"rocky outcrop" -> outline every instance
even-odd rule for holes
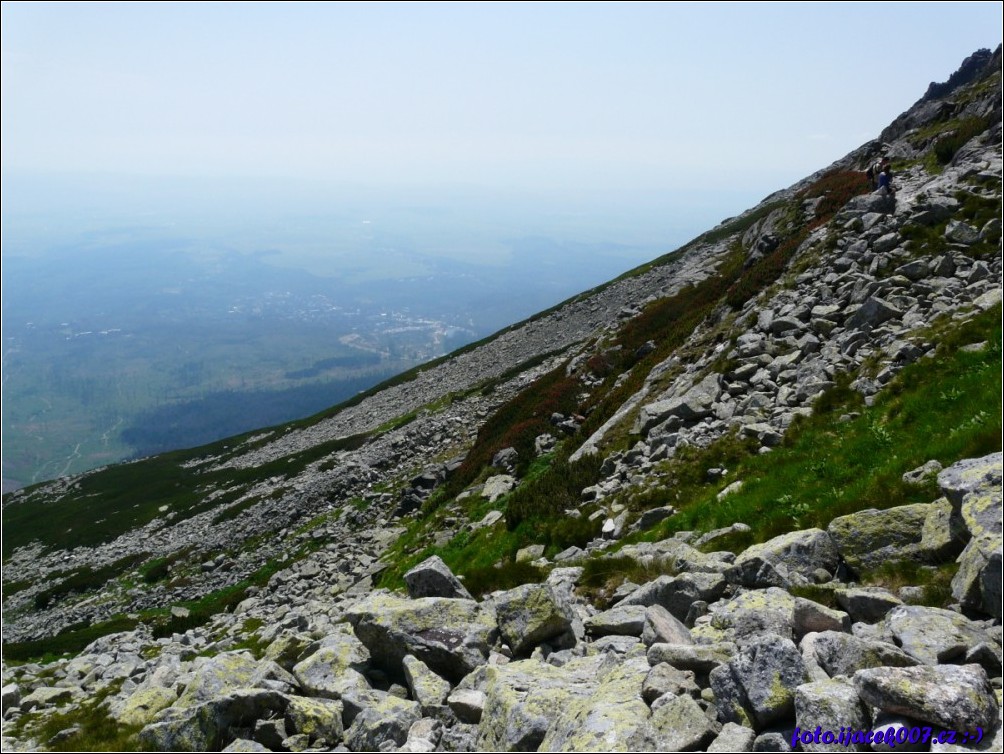
[[[145,625],[98,639],[73,658],[4,668],[3,711],[6,749],[52,747],[75,734],[69,728],[48,741],[25,740],[42,722],[96,703],[116,723],[141,726],[140,741],[153,749],[457,751],[488,750],[782,750],[795,731],[917,724],[983,732],[987,741],[1000,741],[1002,454],[960,460],[944,458],[908,473],[905,482],[932,493],[921,502],[879,510],[870,507],[762,541],[756,520],[657,540],[655,527],[684,504],[658,464],[731,435],[762,453],[776,452],[791,425],[812,412],[816,397],[840,383],[872,402],[901,369],[935,351],[925,329],[1000,303],[1001,258],[973,250],[1000,235],[1000,225],[964,217],[965,192],[1000,201],[999,127],[987,138],[980,136],[937,175],[917,163],[904,167],[896,200],[872,194],[853,198],[801,240],[788,278],[739,306],[720,308],[658,365],[645,360],[660,344],[647,342],[634,357],[649,373],[613,377],[635,386],[589,439],[577,435],[584,416],[551,416],[555,434],[537,437],[538,455],[574,441],[578,457],[599,453],[602,479],[561,504],[568,522],[602,524],[605,536],[554,556],[541,544],[517,552],[511,562],[540,578],[478,598],[430,549],[448,556],[450,542],[501,530],[524,460],[505,440],[488,454],[492,461],[457,499],[445,500],[450,478],[494,410],[556,368],[586,394],[604,383],[586,367],[593,355],[611,347],[621,324],[636,321],[645,305],[707,278],[737,243],[749,270],[780,248],[792,213],[814,218],[823,196],[801,202],[797,193],[820,176],[778,194],[731,230],[728,224],[659,264],[576,299],[307,428],[264,431],[217,457],[196,459],[189,470],[197,477],[239,469],[232,489],[201,490],[207,510],[175,524],[166,516],[112,543],[57,554],[26,547],[4,565],[33,583],[5,600],[5,639],[47,637],[69,625],[174,606],[178,627],[197,598],[241,583],[268,565],[269,577],[207,623],[156,638]],[[139,571],[97,595],[67,593],[40,611],[32,608],[47,578],[60,583],[68,566],[102,565],[143,552],[167,559],[191,545],[171,576],[141,589]],[[863,587],[862,576],[882,567],[923,570],[957,559],[950,597],[932,607],[918,586]],[[410,523],[440,505],[439,528],[419,541],[413,528],[393,552],[414,566],[403,575],[408,596],[374,588],[387,563],[380,560]],[[621,570],[629,563],[636,583],[586,584],[587,568]],[[722,506],[744,482],[717,462],[706,476],[720,485]],[[256,468],[292,465],[299,470],[240,487]],[[929,98],[901,124],[900,136],[931,118]],[[630,510],[621,501],[632,495],[657,501],[650,511]],[[918,229],[937,229],[936,251],[927,252]],[[223,519],[211,503],[225,497],[239,512]],[[784,499],[795,511],[803,503],[796,485]],[[317,447],[339,449],[302,463]],[[239,535],[256,545],[242,550],[233,543]],[[864,150],[837,166],[858,165]],[[823,747],[801,737],[803,751]]]

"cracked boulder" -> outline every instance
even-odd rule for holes
[[[345,613],[358,638],[369,651],[374,663],[379,663],[392,674],[403,677],[403,659],[410,654],[423,662],[434,672],[453,682],[458,681],[477,667],[487,662],[490,647],[494,644],[498,629],[492,608],[470,600],[428,597],[412,600],[404,599],[382,592],[375,592]]]

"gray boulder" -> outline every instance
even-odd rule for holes
[[[828,533],[818,529],[809,529],[781,535],[761,544],[751,546],[738,556],[734,566],[727,573],[728,580],[753,588],[762,588],[772,586],[783,587],[791,586],[794,573],[809,580],[817,569],[822,568],[832,573],[838,565],[839,555],[833,540]]]
[[[800,736],[801,750],[811,752],[825,752],[846,748],[830,742],[816,743],[813,735],[817,727],[837,734],[847,726],[860,731],[868,728],[869,716],[853,685],[847,681],[830,680],[803,684],[795,689],[795,720],[797,728],[810,733],[808,740]],[[868,751],[867,744],[853,744],[846,750],[855,751]]]
[[[849,631],[851,624],[850,618],[845,612],[832,609],[808,599],[796,597],[794,605],[793,618],[793,625],[795,636],[800,637],[806,634],[828,631]]]
[[[656,604],[644,609],[644,624],[641,636],[643,643],[647,646],[651,646],[656,643],[683,644],[692,644],[693,640],[688,628],[661,605]]]
[[[849,314],[846,321],[846,327],[854,329],[872,329],[890,320],[899,319],[903,316],[903,311],[889,302],[876,296],[870,296],[860,306],[848,308]]]
[[[715,602],[722,596],[727,585],[726,579],[719,573],[685,573],[678,576],[662,576],[642,586],[620,602],[618,606],[640,605],[645,606],[660,605],[680,621],[685,620],[692,604],[697,601]]]
[[[503,639],[517,656],[527,654],[539,644],[566,633],[572,625],[570,612],[550,584],[525,584],[494,596],[493,601],[497,617],[498,627]]]
[[[648,748],[650,711],[641,696],[642,684],[649,671],[648,663],[643,656],[616,662],[605,662],[587,691],[570,695],[559,708],[538,748],[542,751],[629,751],[641,748]]]
[[[878,667],[906,667],[918,664],[918,660],[895,646],[881,641],[872,640],[834,631],[826,631],[815,635],[812,644],[816,662],[831,676],[850,676],[859,670]]]
[[[674,418],[684,422],[692,422],[711,415],[714,403],[721,394],[720,375],[713,373],[678,397],[672,397],[645,405],[641,408],[638,421],[637,431],[645,435],[652,427]]]
[[[238,690],[266,688],[290,693],[296,690],[299,682],[289,673],[272,661],[257,661],[249,654],[242,652],[227,652],[211,657],[199,657],[194,660],[192,679],[179,697],[176,706],[183,707],[213,700]]]
[[[485,697],[482,716],[478,726],[477,749],[493,751],[533,751],[537,749],[558,713],[576,697],[587,696],[595,686],[597,676],[603,667],[605,657],[575,658],[560,668],[533,660],[522,660],[499,666],[486,666],[485,671]]]
[[[650,723],[654,736],[654,749],[660,751],[697,751],[705,748],[716,738],[716,727],[696,701],[690,695],[681,695],[673,697],[653,710]]]
[[[373,692],[368,703],[358,712],[344,735],[346,745],[353,751],[378,751],[390,741],[396,746],[402,746],[407,740],[409,729],[422,717],[418,703],[401,699],[392,695]]]
[[[979,239],[979,231],[969,224],[959,220],[950,220],[946,228],[945,237],[950,241],[966,245],[970,245],[976,243]]]
[[[722,722],[747,723],[759,731],[794,714],[794,692],[797,687],[808,681],[806,667],[798,650],[790,640],[772,635],[763,635],[749,640],[726,665],[711,671],[709,678],[718,708],[719,718]]]
[[[756,733],[752,728],[729,722],[724,725],[716,738],[706,750],[710,753],[748,752],[752,751]]]
[[[341,741],[344,732],[342,722],[343,706],[340,701],[290,696],[285,715],[286,730],[295,735],[306,735],[310,744],[314,746],[324,745],[331,747]]]
[[[1002,474],[1004,466],[1000,452],[982,458],[962,461],[948,468],[939,475],[939,483],[972,538],[958,559],[960,567],[952,582],[952,594],[965,608],[978,610],[1001,619],[1001,552],[1004,541],[1002,534],[1004,511],[1002,504]]]
[[[139,738],[144,745],[155,751],[218,751],[232,742],[249,729],[253,730],[257,721],[264,718],[283,717],[289,702],[289,696],[276,691],[260,689],[240,689],[215,698],[188,706],[176,706],[165,709],[157,717],[155,722],[148,725],[140,731]]]
[[[951,502],[955,511],[960,512],[964,498],[969,494],[1002,486],[1002,468],[1004,468],[1004,454],[997,452],[981,458],[962,460],[942,471],[938,476],[938,483],[943,493]]]
[[[345,692],[367,690],[369,686],[364,674],[368,670],[370,655],[366,648],[356,637],[346,633],[336,632],[329,635],[306,650],[306,657],[293,667],[292,672],[305,693],[311,696],[338,700]]]
[[[404,574],[404,580],[410,597],[414,598],[429,597],[439,597],[459,599],[474,599],[468,591],[440,557],[435,555],[426,559]]]
[[[884,711],[905,716],[956,731],[972,731],[978,726],[986,731],[995,728],[999,715],[998,701],[985,672],[979,665],[954,666],[953,665],[904,667],[860,670],[854,676],[854,685],[863,701]]]
[[[375,592],[346,612],[346,617],[352,626],[358,639],[367,647],[373,660],[395,674],[401,674],[403,658],[410,654],[421,660],[434,672],[452,681],[457,681],[485,662],[499,630],[492,609],[470,600],[426,597],[414,600],[406,600],[381,592]]]
[[[853,622],[875,623],[880,620],[893,608],[903,604],[901,600],[887,590],[877,587],[861,587],[835,590],[835,595],[838,603],[850,616]]]
[[[827,528],[842,558],[856,571],[872,569],[890,562],[909,560],[927,563],[939,562],[961,551],[962,542],[956,542],[954,552],[951,538],[944,536],[948,533],[947,505],[933,503],[908,505],[882,510],[869,509],[833,519]],[[927,526],[929,518],[933,526]]]
[[[710,622],[707,627],[694,627],[691,632],[696,641],[738,641],[747,637],[770,634],[790,639],[794,638],[794,620],[795,598],[788,592],[775,586],[764,590],[753,590],[742,593],[730,600],[722,600],[712,605],[710,611]]]
[[[647,652],[648,662],[653,666],[664,663],[680,670],[689,670],[700,676],[705,676],[716,668],[727,664],[736,651],[736,645],[730,642],[715,644],[665,644],[657,643],[652,645]]]
[[[423,662],[408,654],[403,660],[403,666],[406,680],[411,698],[419,704],[423,715],[433,715],[437,708],[444,704],[451,690],[450,683],[433,672]]]
[[[595,638],[611,635],[636,636],[641,636],[646,624],[646,607],[639,605],[629,605],[627,606],[620,606],[596,614],[587,618],[583,622],[587,634]]]
[[[680,670],[666,663],[659,663],[652,668],[644,680],[642,687],[642,695],[645,701],[650,705],[657,699],[666,695],[673,697],[683,694],[699,698],[701,690],[696,681],[695,673],[690,670]]]
[[[984,630],[961,614],[947,610],[921,606],[898,606],[889,611],[883,622],[885,627],[904,651],[924,664],[932,665],[960,662],[974,646],[994,641]]]

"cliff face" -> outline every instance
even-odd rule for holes
[[[4,642],[8,662],[71,650],[74,659],[4,667],[5,744],[99,746],[110,729],[159,749],[223,747],[240,738],[277,751],[344,744],[352,750],[728,748],[791,742],[794,729],[876,727],[897,714],[936,727],[1000,735],[1001,427],[1001,51],[976,53],[872,142],[661,259],[313,419],[20,491],[4,498]],[[892,158],[895,198],[871,191],[863,170],[881,154]]]

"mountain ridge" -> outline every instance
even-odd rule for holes
[[[364,395],[335,412],[206,446],[42,485],[4,497],[4,517],[16,544],[5,535],[5,657],[37,658],[46,648],[79,650],[103,631],[123,630],[121,643],[189,643],[222,656],[242,642],[277,645],[279,633],[243,628],[277,610],[298,616],[290,628],[321,642],[343,634],[345,615],[374,660],[368,678],[400,672],[368,641],[365,626],[383,620],[380,605],[364,609],[356,603],[376,585],[399,586],[411,567],[435,554],[461,573],[466,589],[483,594],[556,576],[566,563],[605,563],[654,559],[642,536],[681,533],[685,522],[710,537],[693,490],[727,508],[737,482],[723,465],[783,452],[788,429],[822,415],[819,401],[846,402],[848,426],[883,400],[889,386],[909,392],[896,376],[926,358],[941,367],[936,335],[947,343],[985,331],[997,312],[996,349],[979,358],[1000,363],[1000,48],[975,54],[943,88],[934,87],[875,141],[717,226],[675,252]],[[737,590],[808,586],[752,553],[748,523],[734,516],[713,539],[739,550],[695,567],[697,573],[718,573]],[[985,417],[956,432],[960,442],[943,453],[983,454],[999,448],[1000,415]],[[440,735],[457,730],[455,745],[508,748],[519,743],[483,724],[446,717]],[[806,502],[781,501],[760,515],[761,541],[812,516]],[[881,152],[896,165],[896,200],[870,192],[863,170]],[[38,692],[45,674],[5,667],[5,678]],[[352,694],[341,686],[328,697],[339,700],[348,730],[370,703],[347,715]],[[837,499],[826,521],[868,506]],[[521,641],[498,621],[509,656],[522,654]],[[570,735],[550,728],[536,744],[569,745]],[[955,595],[969,610],[985,615],[986,603],[968,592]],[[201,674],[188,669],[169,686],[180,694]],[[721,604],[717,588],[692,594],[691,603]],[[559,612],[590,613],[580,598],[569,596]],[[117,711],[138,689],[120,687],[109,709]],[[887,425],[873,421],[866,429],[881,449]],[[349,746],[378,747],[381,741],[357,731]],[[573,636],[587,653],[599,630]],[[301,671],[294,682],[283,693],[309,689]],[[717,724],[748,722],[730,716],[719,706]],[[31,728],[18,702],[19,737]],[[717,700],[730,694],[723,682],[709,686]],[[758,733],[767,724],[744,702]],[[147,738],[163,748],[179,745],[173,738]],[[42,520],[58,528],[37,541]],[[702,747],[726,729],[699,734]],[[825,561],[828,578],[836,577],[837,561]],[[110,636],[81,656],[104,651]],[[706,478],[690,481],[688,462]],[[855,558],[845,547],[839,562]]]

